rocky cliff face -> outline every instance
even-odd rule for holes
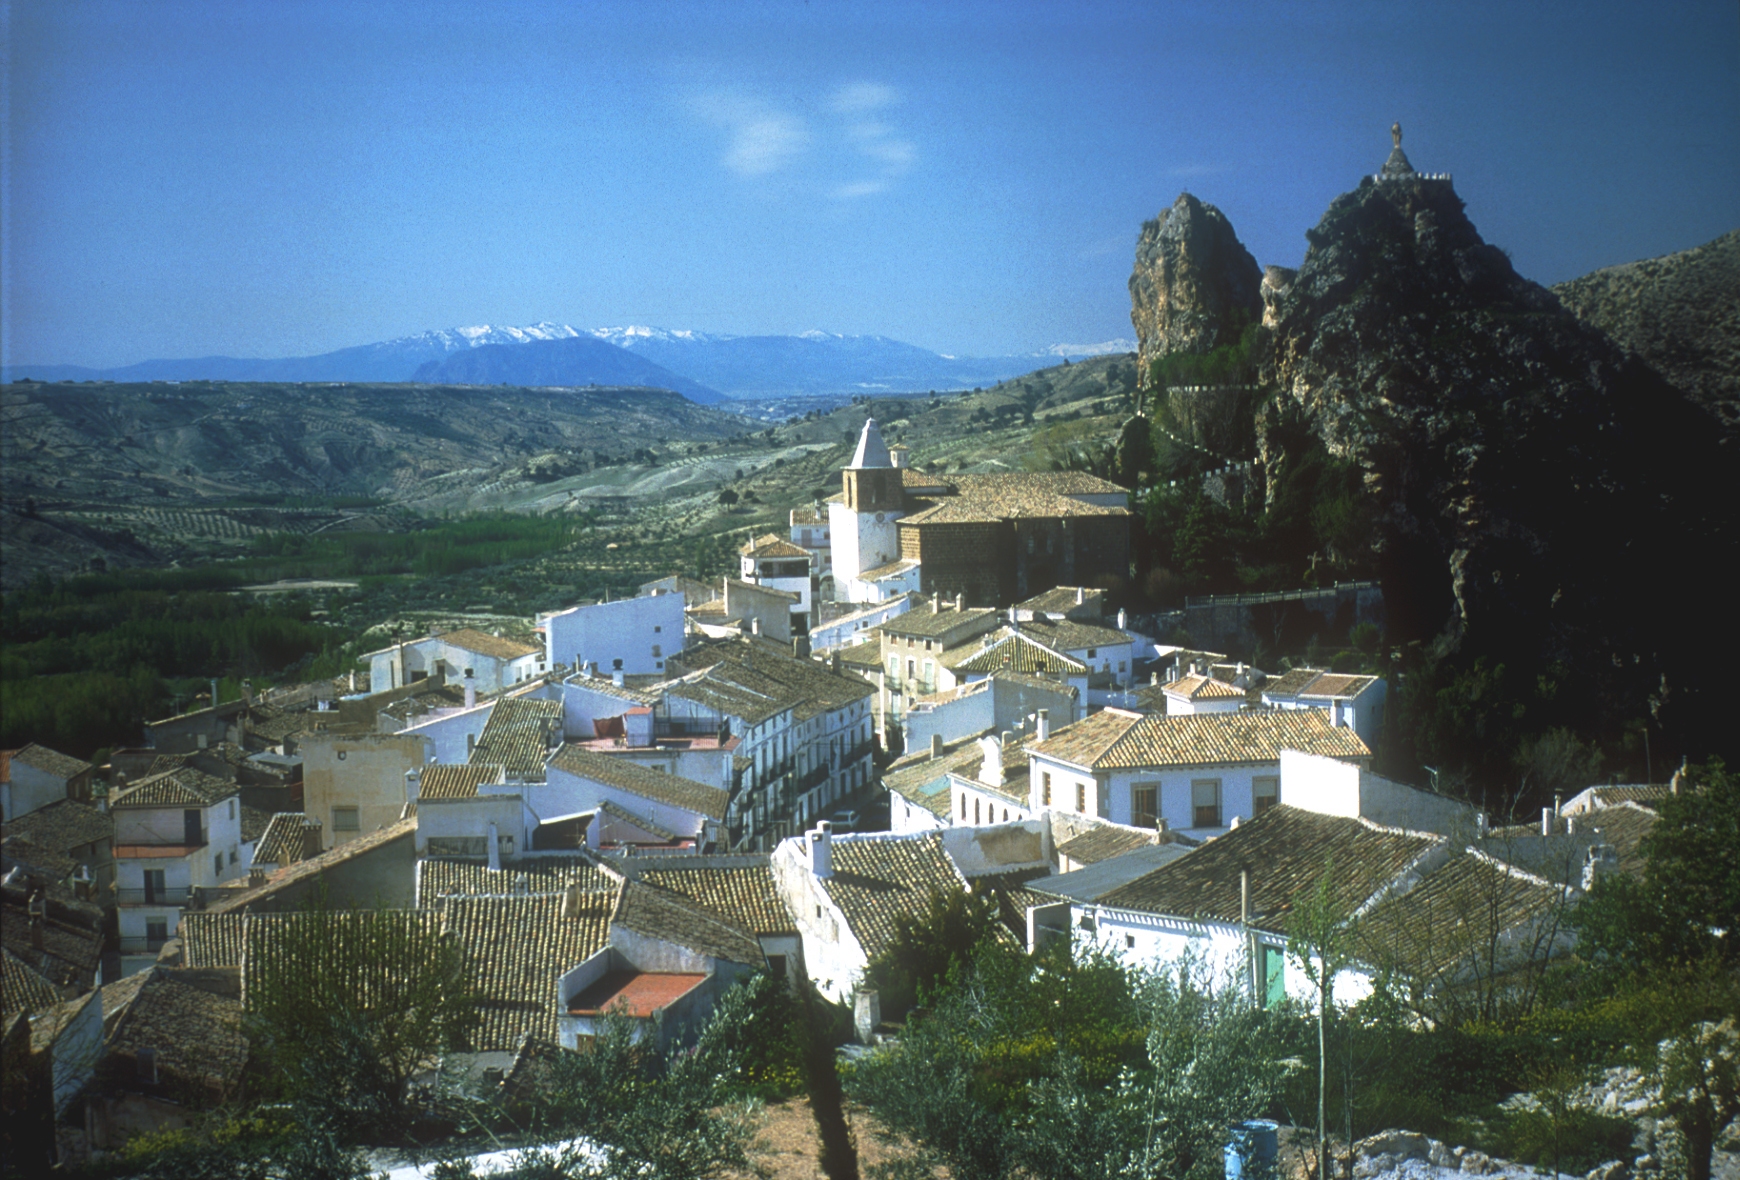
[[[1734,654],[1720,589],[1736,553],[1731,463],[1704,410],[1603,334],[1578,320],[1552,293],[1516,274],[1504,252],[1482,240],[1449,182],[1408,175],[1363,183],[1337,199],[1309,236],[1309,251],[1297,275],[1274,274],[1265,290],[1264,377],[1280,389],[1260,428],[1271,485],[1285,459],[1280,428],[1311,431],[1335,454],[1360,465],[1380,518],[1374,537],[1395,639],[1419,638],[1555,678],[1588,712],[1581,724],[1616,726],[1648,707],[1677,708],[1692,730],[1708,730],[1718,680],[1699,665],[1723,666]]]
[[[1144,224],[1138,241],[1135,265],[1129,284],[1132,302],[1132,321],[1137,336],[1139,381],[1146,389],[1152,360],[1169,352],[1204,352],[1234,342],[1242,325],[1256,321],[1263,312],[1259,289],[1263,274],[1221,210],[1184,193],[1156,219]]]
[[[1565,306],[1639,356],[1710,411],[1730,430],[1740,426],[1740,229],[1694,249],[1659,258],[1604,269],[1551,288]]]

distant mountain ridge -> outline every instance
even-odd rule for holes
[[[468,362],[448,372],[471,374],[470,383],[496,384],[516,381],[510,373],[535,370],[551,376],[550,384],[650,384],[656,375],[608,352],[571,346],[553,368],[555,354],[508,359],[515,348],[545,350],[554,342],[585,339],[637,357],[668,372],[660,386],[698,394],[697,400],[837,393],[895,393],[973,387],[1019,376],[1057,358],[1081,358],[1134,349],[1134,342],[1118,340],[1086,345],[1058,344],[1028,356],[978,358],[950,356],[881,336],[857,336],[811,331],[796,335],[741,336],[636,325],[587,329],[542,321],[526,327],[477,326],[441,329],[312,356],[283,358],[210,357],[150,360],[118,368],[98,369],[67,365],[13,365],[0,372],[0,380],[83,381],[139,381],[400,382],[433,379],[419,374],[450,359],[483,349],[500,348],[487,362]],[[582,359],[600,366],[589,370]]]
[[[418,368],[412,378],[419,383],[446,385],[575,386],[640,386],[672,390],[699,404],[714,404],[727,400],[721,393],[610,342],[583,334],[568,338],[541,339],[509,344],[486,344],[456,352],[440,360],[431,360]]]

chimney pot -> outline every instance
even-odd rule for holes
[[[1118,612],[1117,617],[1117,628],[1121,631],[1125,629],[1127,625],[1127,611],[1121,608]]]
[[[1541,836],[1551,836],[1554,831],[1554,813],[1551,807],[1543,806],[1541,820]]]
[[[1047,741],[1050,735],[1049,708],[1040,708],[1036,714],[1036,740],[1041,743]]]
[[[1077,605],[1083,605],[1085,602],[1085,588],[1081,587],[1077,587],[1075,591],[1075,601]]]
[[[964,594],[958,591],[954,599],[954,607],[957,612],[963,610]]]
[[[1000,732],[1000,739],[999,744],[1000,748],[1006,749],[1010,746],[1013,736],[1010,730],[1005,730]]]

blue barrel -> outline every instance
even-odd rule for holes
[[[1231,1126],[1225,1152],[1225,1180],[1262,1180],[1275,1176],[1278,1153],[1278,1123],[1261,1119],[1242,1122]]]

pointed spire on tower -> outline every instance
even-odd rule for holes
[[[889,468],[893,466],[890,453],[881,436],[874,418],[867,418],[851,462],[848,469]]]

